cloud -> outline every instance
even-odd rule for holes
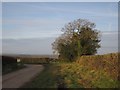
[[[118,31],[104,31],[103,30],[102,35],[118,35]]]
[[[43,19],[39,18],[37,19],[27,19],[29,20],[25,19],[27,20],[23,19],[25,20],[15,19],[8,19],[3,20],[3,38],[15,38],[13,39],[18,38],[38,38],[42,37],[40,38],[51,37],[57,37],[60,33],[61,35],[61,27],[63,27],[66,22],[66,20],[60,19],[58,18],[57,20],[56,18],[52,19]]]
[[[3,24],[6,25],[11,25],[9,26],[8,27],[8,28],[5,26],[3,26],[3,38],[15,38],[13,39],[18,38],[39,38],[52,37],[56,37],[60,35],[61,33],[62,35],[61,28],[64,27],[65,23],[69,22],[66,20],[60,19],[62,18],[46,19],[39,18],[37,19],[23,19],[25,20],[17,19],[7,19],[3,20]],[[118,32],[116,31],[103,31],[102,34],[104,35],[108,35],[112,34],[110,35],[116,34],[117,36]],[[13,26],[13,28],[9,28],[10,27]]]
[[[48,38],[38,39],[40,38],[32,39],[17,39],[19,40],[11,39],[3,39],[3,49],[2,47],[3,51],[3,54],[38,54],[36,55],[43,54],[52,54],[52,48],[51,43],[56,39],[54,38],[50,37],[52,38]]]
[[[62,33],[56,30],[55,32],[54,30],[46,31],[42,30],[44,31],[35,30],[37,31],[33,30],[25,30],[27,31],[23,30],[14,30],[10,31],[4,31],[3,34],[3,40],[4,38],[13,39],[19,39],[32,38],[44,38],[53,37],[57,37]]]
[[[115,52],[118,52],[118,32],[116,31],[105,31],[107,32],[102,32],[101,40],[100,45],[101,43],[101,47],[102,48],[98,49],[98,54],[103,54]]]
[[[51,43],[53,43],[56,37],[47,37],[45,38],[34,38],[18,39],[3,39],[2,46],[3,44],[3,53],[14,54],[52,54],[52,48]],[[112,32],[108,32],[110,33],[106,35],[107,34],[103,34],[101,38],[101,47],[98,51],[98,54],[103,54],[107,53],[116,52],[118,51],[118,39],[117,35]],[[105,31],[104,33],[106,33]]]
[[[20,18],[16,19],[11,18],[10,20],[10,18],[8,19],[9,18],[5,19],[7,18],[3,19],[3,24],[16,25],[16,24],[20,25],[33,26],[44,26],[42,25],[47,26],[51,26],[55,25],[53,26],[60,25],[66,23],[66,20],[59,18],[48,18],[50,19],[46,18],[48,19],[44,18],[40,17],[42,18],[37,18],[23,19],[25,18],[21,19]]]
[[[117,17],[117,12],[111,10],[108,12],[106,11],[106,7],[104,11],[104,9],[98,7],[98,9],[96,8],[82,8],[82,5],[81,8],[78,6],[76,7],[74,8],[74,3],[73,6],[69,6],[72,8],[67,7],[70,5],[66,6],[62,6],[64,7],[58,5],[54,6],[56,4],[52,3],[53,4],[47,3],[26,3],[21,3],[23,4],[15,3],[11,3],[13,4],[3,4],[3,13],[3,38],[40,38],[51,37],[55,37],[61,34],[61,28],[65,26],[64,25],[73,19],[73,21],[77,17],[88,15],[85,17],[92,18],[97,18],[96,23],[98,23],[99,27],[103,28],[103,30],[106,29],[106,30],[109,29],[111,30],[111,24],[108,25],[108,29],[106,23],[104,24],[106,21],[109,23],[109,21],[107,21],[109,18],[105,18],[108,17]],[[106,33],[102,33],[106,35],[110,34],[111,33],[107,32]],[[101,26],[100,27],[101,21],[104,26]],[[12,8],[8,9],[10,5],[10,7]],[[79,7],[76,10],[75,8]],[[17,8],[13,8],[17,6]],[[110,19],[112,21],[114,19]],[[5,5],[7,6],[5,7],[4,7]],[[53,6],[51,5],[54,4]],[[67,16],[64,16],[65,15]],[[103,20],[105,21],[102,21]]]
[[[32,11],[35,12],[36,12],[36,11],[39,7],[39,11],[46,12],[57,12],[55,13],[59,12],[57,13],[63,13],[76,14],[86,14],[100,17],[118,17],[118,13],[113,11],[108,12],[104,10],[100,11],[98,11],[95,9],[92,10],[88,9],[81,8],[77,9],[71,8],[73,9],[67,8],[54,7],[46,6],[41,8],[41,7],[34,5],[29,5],[35,8],[37,9]]]
[[[43,3],[45,4],[41,3],[37,4],[33,3],[23,3],[19,4],[20,3],[16,3],[12,5],[16,5],[17,6],[18,4],[18,7],[17,9],[13,9],[11,12],[11,9],[9,13],[12,12],[14,13],[10,13],[16,15],[16,13],[19,17],[22,13],[24,15],[28,15],[29,18],[29,15],[34,15],[32,14],[36,15],[41,13],[42,14],[44,13],[45,14],[49,13],[54,14],[52,13],[56,13],[60,14],[58,13],[74,14],[86,14],[94,16],[103,17],[118,17],[118,12],[111,10],[111,8],[109,7],[110,10],[109,11],[107,10],[106,12],[106,8],[102,10],[101,10],[94,8],[87,8],[86,10],[86,7],[77,7],[75,8],[71,6],[72,7],[63,6],[65,7],[59,7],[52,5],[54,6],[49,6],[52,4],[50,3]],[[62,3],[53,3],[55,4],[62,5]],[[69,6],[70,3],[67,3],[65,4]],[[23,7],[26,7],[23,9],[21,9]],[[73,2],[73,6],[75,5]],[[90,3],[88,6],[91,5]],[[82,5],[82,3],[79,4]],[[20,7],[21,7],[20,9],[19,7]],[[4,4],[3,5],[4,7]],[[80,9],[77,9],[78,8]]]

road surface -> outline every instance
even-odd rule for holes
[[[25,84],[27,82],[28,82],[33,78],[40,72],[43,70],[43,66],[41,65],[26,65],[27,67],[17,71],[7,74],[2,77],[2,88],[18,88]]]

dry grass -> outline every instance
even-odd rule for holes
[[[79,87],[78,88],[82,87],[87,88],[117,88],[120,83],[118,80],[118,64],[119,66],[118,57],[118,53],[113,53],[104,55],[86,56],[83,56],[79,58],[78,59],[76,62],[70,63],[64,63],[60,65],[61,67],[60,74],[61,72],[62,77],[64,77],[64,81],[67,87],[71,88],[75,88]]]

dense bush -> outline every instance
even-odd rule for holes
[[[81,87],[88,88],[117,88],[120,83],[118,80],[119,74],[118,72],[119,68],[118,70],[118,66],[120,63],[118,61],[118,53],[113,53],[111,54],[102,55],[88,56],[83,56],[79,58],[76,62],[70,63],[64,63],[59,66],[61,66],[60,73],[63,78],[65,83],[67,87],[75,88],[79,87],[77,88],[83,88]]]
[[[83,56],[79,58],[76,62],[80,64],[81,65],[86,66],[91,69],[98,70],[104,70],[105,72],[106,73],[112,77],[114,79],[118,79],[118,66],[120,63],[119,61],[118,63],[118,53],[113,53],[109,54],[103,55],[87,56]]]
[[[10,64],[12,64],[15,63],[13,64],[17,63],[17,59],[12,57],[6,56],[2,56],[2,65],[4,66]]]
[[[17,58],[8,56],[2,56],[2,73],[3,75],[8,73],[19,69],[24,67],[23,64],[17,63]]]

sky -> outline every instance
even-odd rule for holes
[[[104,3],[106,2],[101,3],[95,2],[85,2],[87,3],[80,2],[74,3],[66,2],[68,3],[62,2],[51,2],[47,3],[43,2],[18,2],[20,3],[14,2],[15,3],[9,2],[3,2],[2,5],[2,51],[3,53],[18,54],[52,54],[53,50],[52,49],[51,43],[54,42],[55,39],[62,34],[61,30],[64,26],[67,23],[80,18],[83,19],[87,19],[90,21],[95,23],[98,30],[101,31],[102,36],[101,37],[101,47],[98,51],[98,54],[101,54],[113,52],[117,52],[118,50],[118,3],[116,2],[111,2]]]

